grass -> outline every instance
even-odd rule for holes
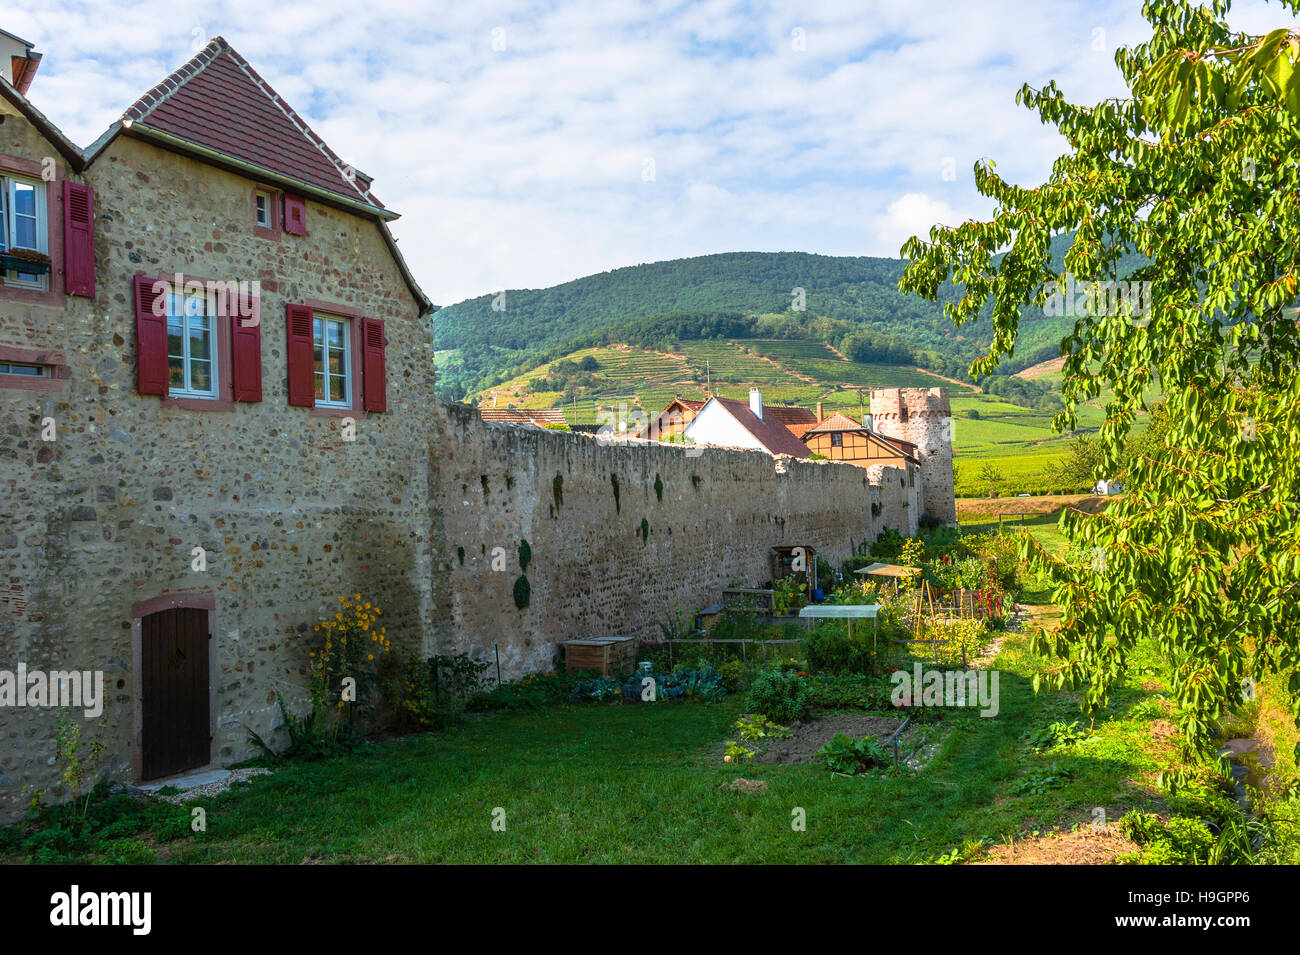
[[[938,750],[922,770],[838,778],[819,766],[726,765],[719,758],[731,724],[744,709],[738,696],[717,704],[564,704],[532,712],[484,716],[452,730],[369,745],[349,758],[279,766],[275,774],[241,783],[224,796],[204,801],[209,830],[160,843],[159,861],[202,863],[403,862],[682,863],[876,863],[930,861],[960,845],[993,843],[1089,821],[1093,807],[1104,806],[1114,817],[1129,808],[1157,806],[1154,774],[1177,758],[1167,747],[1153,746],[1145,721],[1125,715],[1148,694],[1140,685],[1141,659],[1096,727],[1094,742],[1045,754],[1025,747],[1024,734],[1054,721],[1078,719],[1077,703],[1060,693],[1032,694],[1028,677],[1039,661],[1027,654],[1025,636],[1010,635],[998,656],[1000,711],[995,719],[950,710],[948,720],[927,725]],[[767,781],[768,791],[757,794],[732,793],[723,786],[739,776]],[[792,812],[799,807],[806,813],[807,831],[791,830]],[[494,813],[504,820],[504,831],[493,830]]]

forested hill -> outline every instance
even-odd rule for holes
[[[761,335],[820,338],[841,349],[847,330],[870,344],[878,359],[920,363],[946,374],[963,367],[986,348],[992,331],[988,317],[956,330],[943,313],[942,302],[933,303],[900,293],[897,284],[905,265],[902,259],[828,256],[796,252],[735,252],[638,265],[588,276],[546,289],[505,291],[503,308],[493,309],[497,296],[485,295],[444,308],[433,316],[435,346],[439,351],[440,393],[449,398],[506,378],[580,347],[602,343],[649,344],[649,340],[747,336],[743,328],[718,331],[717,323],[732,326],[766,315]],[[1015,356],[1019,367],[1053,356],[1072,319],[1046,316],[1036,310],[1025,315]],[[1053,244],[1058,263],[1070,238],[1062,235]],[[803,311],[795,309],[797,290],[803,290]],[[894,358],[882,358],[881,350],[896,352]],[[642,340],[634,343],[625,336],[635,333]],[[661,327],[665,333],[657,336],[649,326]],[[832,319],[819,329],[818,319]]]
[[[896,287],[904,265],[899,259],[827,256],[793,252],[773,253],[743,252],[712,255],[632,266],[592,275],[546,289],[506,291],[504,312],[492,310],[493,296],[487,295],[462,302],[438,312],[434,337],[438,349],[460,348],[472,342],[512,350],[559,344],[628,319],[675,312],[730,311],[765,314],[791,311],[795,288],[804,289],[808,314],[890,325],[890,329],[916,324],[935,333],[941,315],[938,306],[901,294]]]

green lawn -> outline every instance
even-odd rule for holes
[[[744,710],[740,697],[717,704],[570,704],[530,712],[479,717],[446,732],[372,744],[349,758],[279,766],[274,775],[239,784],[228,795],[199,802],[207,810],[207,833],[173,835],[158,846],[160,860],[263,863],[403,861],[409,862],[870,863],[929,861],[952,849],[1089,822],[1093,807],[1103,806],[1113,820],[1128,808],[1153,805],[1151,780],[1170,754],[1150,743],[1146,718],[1129,713],[1150,692],[1140,687],[1140,665],[1116,697],[1092,742],[1045,753],[1029,749],[1021,737],[1053,721],[1077,719],[1077,704],[1057,693],[1032,694],[1027,678],[1036,662],[1027,655],[1025,637],[1008,637],[999,658],[1001,710],[995,719],[964,711],[925,728],[938,751],[922,770],[839,777],[818,766],[724,765],[719,756],[731,722]],[[737,776],[767,781],[768,791],[747,795],[722,788]],[[792,811],[805,810],[807,831],[792,830]],[[492,829],[495,809],[504,811],[505,831]],[[905,757],[918,737],[905,737]]]

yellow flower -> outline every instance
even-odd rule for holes
[[[310,652],[309,653],[309,657],[310,657],[314,658],[316,655],[314,651]]]
[[[374,657],[374,655],[372,654],[368,654],[368,660],[369,660],[373,661]]]
[[[358,593],[359,594],[355,594],[353,599],[358,601],[361,599],[361,595]]]
[[[371,603],[367,601],[364,605],[364,609],[369,610],[371,609]]]

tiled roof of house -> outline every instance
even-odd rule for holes
[[[548,425],[568,425],[563,412],[555,409],[479,409],[483,421],[525,426],[544,427]]]
[[[344,163],[222,37],[212,40],[202,51],[139,99],[124,113],[124,123],[136,124],[290,178],[344,198],[382,209],[382,204],[369,193],[370,179]]]
[[[806,431],[805,434],[824,433],[829,432],[867,430],[863,424],[840,412],[835,412]]]
[[[790,406],[768,405],[763,406],[763,420],[773,420],[788,427],[813,425],[818,421],[813,410],[798,406]]]
[[[693,417],[705,405],[707,401],[684,399],[678,397],[671,402],[637,433],[636,437],[642,439],[649,439],[659,434],[663,426],[662,422],[665,415],[672,411],[675,406],[679,406]]]
[[[764,418],[760,419],[754,414],[747,403],[743,401],[714,396],[713,400],[720,404],[771,454],[784,454],[802,458],[808,457],[810,452],[806,445],[792,434],[784,424],[769,416],[764,408]]]

